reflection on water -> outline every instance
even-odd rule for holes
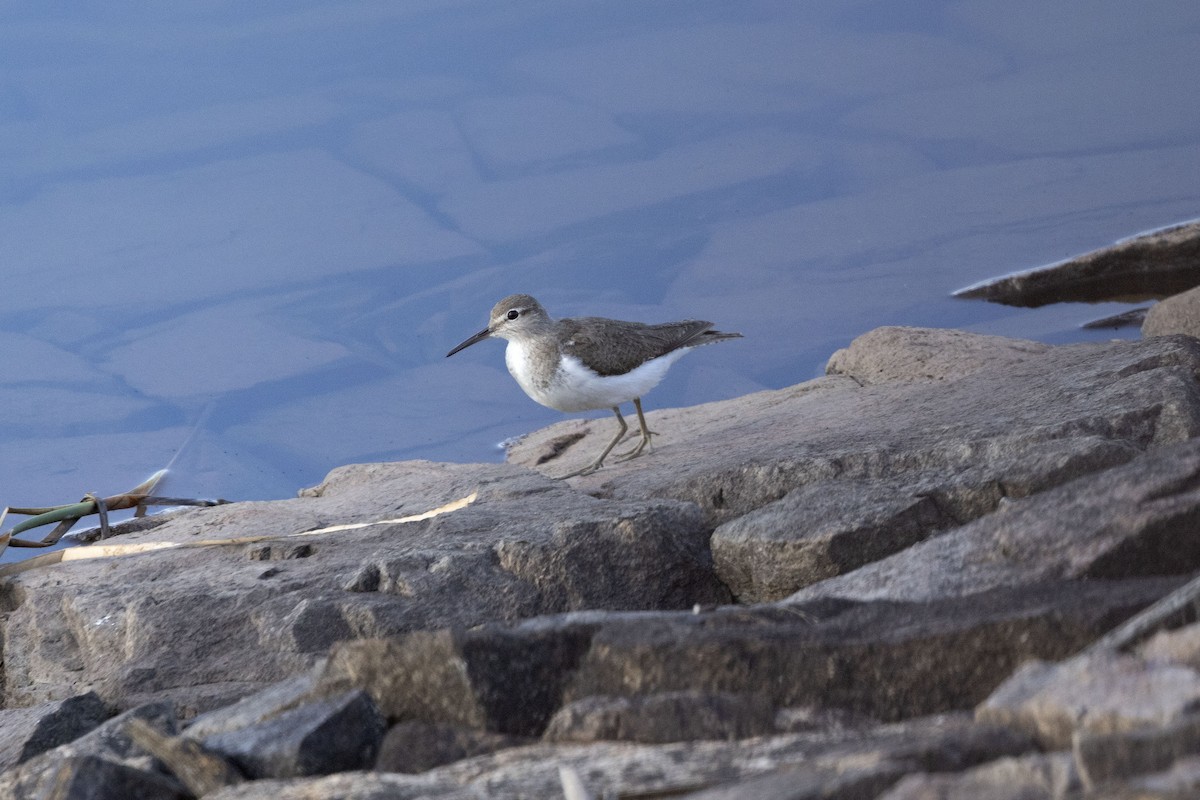
[[[1062,307],[1025,311],[952,301],[950,291],[986,277],[1059,260],[1133,232],[1197,216],[1200,107],[1186,99],[1199,63],[1200,5],[1172,1],[1140,9],[1134,23],[1122,4],[967,2],[506,2],[229,4],[152,8],[118,1],[88,12],[45,7],[0,11],[0,241],[5,260],[0,305],[0,504],[45,505],[120,490],[171,463],[170,494],[240,499],[288,496],[341,463],[386,459],[498,460],[497,441],[560,418],[526,399],[504,371],[500,343],[485,344],[447,363],[441,355],[484,323],[490,305],[510,292],[533,292],[556,315],[594,314],[649,321],[701,316],[748,338],[678,364],[646,403],[652,408],[714,400],[811,378],[835,348],[878,324],[942,325],[1056,341],[1111,335],[1076,329],[1109,309]]]

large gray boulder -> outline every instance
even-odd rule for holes
[[[92,689],[120,708],[151,698],[172,698],[194,714],[309,667],[337,640],[526,617],[578,609],[659,609],[728,601],[729,595],[712,572],[705,521],[694,505],[671,500],[601,501],[514,466],[407,463],[343,468],[307,496],[287,501],[232,504],[175,516],[152,530],[120,537],[124,546],[180,544],[184,547],[66,563],[21,574],[12,582],[22,601],[8,615],[4,639],[5,699],[8,705],[24,705]],[[352,525],[413,516],[467,498],[472,502],[429,518],[356,527]],[[312,533],[335,523],[352,527]]]
[[[925,600],[968,595],[990,589],[1061,579],[1087,579],[1150,575],[1184,574],[1200,569],[1200,537],[1195,536],[1200,518],[1200,438],[1153,450],[1121,466],[1081,478],[1029,498],[1009,503],[1001,510],[861,568],[802,589],[792,597],[796,601],[829,596],[862,599]]]
[[[1200,396],[1195,377],[1200,368],[1200,342],[1187,337],[1164,337],[1148,341],[1062,346],[1010,363],[976,370],[955,380],[936,381],[927,369],[921,381],[895,380],[865,386],[848,375],[827,376],[791,387],[693,408],[649,412],[649,426],[658,433],[653,452],[568,481],[579,490],[607,498],[669,498],[697,503],[714,526],[784,497],[789,491],[824,481],[863,480],[907,484],[934,498],[948,521],[960,524],[994,510],[1002,498],[1024,496],[1127,460],[1149,447],[1181,441],[1200,433]],[[611,436],[610,418],[562,422],[520,440],[509,450],[509,461],[558,476],[585,465]],[[910,331],[913,347],[925,347],[926,331]]]

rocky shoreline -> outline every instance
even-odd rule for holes
[[[650,412],[654,452],[565,482],[553,479],[584,464],[608,433],[608,419],[564,421],[515,443],[506,464],[397,463],[344,466],[297,498],[171,512],[107,541],[100,556],[28,571],[0,581],[3,647],[0,798],[454,798],[549,798],[576,784],[594,798],[1161,798],[1193,796],[1200,786],[1200,632],[1194,579],[1200,563],[1200,340],[1181,335],[1057,347],[948,330],[884,328],[866,334],[831,358],[826,376],[791,387],[698,407]]]

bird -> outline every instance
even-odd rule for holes
[[[695,347],[741,337],[740,333],[716,331],[710,321],[692,320],[653,324],[594,317],[553,319],[536,299],[527,294],[513,294],[497,302],[491,311],[487,327],[455,346],[446,358],[490,337],[507,339],[505,359],[508,370],[526,394],[541,405],[566,413],[610,408],[618,421],[618,432],[594,461],[582,468],[561,477],[565,479],[597,471],[629,429],[619,405],[632,400],[638,418],[641,439],[631,450],[617,455],[622,461],[640,456],[654,434],[647,426],[640,398],[662,380],[673,363]]]

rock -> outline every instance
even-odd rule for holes
[[[347,773],[319,779],[256,782],[223,789],[204,800],[307,800],[332,797],[354,800],[385,798],[452,798],[456,800],[507,800],[563,797],[558,767],[573,767],[593,797],[642,796],[672,797],[782,773],[797,784],[815,786],[844,775],[846,784],[879,789],[920,765],[932,770],[961,770],[989,757],[1018,754],[1030,748],[1030,740],[1005,730],[971,724],[963,715],[948,715],[883,726],[867,731],[762,737],[731,742],[715,741],[660,744],[600,743],[588,746],[549,743],[509,749],[448,765],[417,776],[386,773]]]
[[[1002,510],[845,575],[806,588],[792,596],[795,601],[827,596],[861,599],[895,599],[916,600],[960,596],[1002,586],[1012,586],[1054,579],[1113,578],[1181,573],[1200,569],[1200,540],[1194,535],[1196,520],[1200,519],[1200,440],[1194,440],[1152,451],[1126,464],[1005,505]]]
[[[1119,785],[1114,789],[1097,791],[1092,795],[1102,800],[1192,800],[1200,789],[1200,757],[1193,756],[1176,762],[1171,769],[1132,779],[1123,786]]]
[[[1118,301],[1129,302],[1166,297],[1200,285],[1200,222],[1189,222],[1123,240],[1113,245],[1058,264],[981,283],[955,292],[956,297],[982,299],[1014,306],[1034,307],[1057,302],[1097,302]]]
[[[1057,583],[988,592],[954,600],[919,603],[819,601],[795,607],[724,608],[702,613],[579,613],[534,619],[513,625],[490,624],[469,630],[413,633],[399,638],[343,643],[333,651],[318,688],[328,692],[358,688],[370,692],[390,719],[458,725],[523,736],[539,736],[562,705],[593,696],[634,697],[664,692],[729,692],[756,695],[778,707],[813,705],[842,708],[887,720],[975,706],[1028,657],[1063,658],[1181,583],[1178,579],[1146,579],[1118,582]]]
[[[211,752],[195,741],[184,737],[165,734],[139,719],[130,719],[125,730],[136,745],[151,756],[179,781],[191,796],[200,797],[224,787],[241,783],[245,778],[239,770],[223,758]]]
[[[961,524],[994,510],[1002,498],[1033,494],[1084,474],[1120,464],[1147,449],[1200,435],[1200,397],[1194,377],[1200,368],[1200,342],[1181,336],[1142,341],[1057,347],[1015,363],[980,370],[951,381],[894,381],[864,387],[846,376],[829,376],[788,388],[689,409],[650,412],[650,426],[660,433],[653,452],[568,481],[572,486],[601,497],[619,499],[667,498],[697,503],[713,527],[764,506],[803,486],[833,481],[880,481],[910,486],[931,496],[946,516]],[[591,421],[571,420],[526,437],[509,449],[509,460],[552,475],[584,465],[603,444],[608,428],[559,450],[559,439],[593,428]],[[919,330],[908,334],[920,341]]]
[[[208,736],[202,742],[206,748],[231,760],[251,779],[307,776],[367,768],[373,765],[386,729],[386,722],[376,705],[365,692],[351,691],[327,700],[305,704],[284,712],[266,721],[241,729]]]
[[[72,741],[95,728],[111,716],[111,711],[93,691],[83,694],[26,708],[0,710],[0,772],[47,750]]]
[[[561,703],[563,684],[585,651],[597,626],[614,615],[593,612],[561,618],[535,619],[525,626],[507,627],[492,625],[469,630],[417,632],[401,637],[343,643],[333,650],[316,689],[325,693],[361,689],[370,693],[390,720],[431,722],[529,737],[540,736],[548,720]]]
[[[390,728],[384,738],[374,767],[377,771],[416,774],[463,759],[493,753],[503,749],[529,744],[535,740],[525,737],[516,737],[448,725],[417,722],[403,722]]]
[[[983,370],[1006,367],[1046,353],[1051,347],[1040,342],[976,334],[958,330],[902,327],[880,327],[856,338],[849,347],[835,352],[826,365],[826,375],[847,375],[863,385],[902,381],[952,381]]]
[[[1023,666],[976,709],[976,718],[981,722],[1004,725],[1026,731],[1048,749],[1068,748],[1075,731],[1091,733],[1116,733],[1164,725],[1185,715],[1200,702],[1200,673],[1185,667],[1146,661],[1130,656],[1099,652],[1058,664],[1032,662]]]
[[[15,576],[21,600],[9,614],[4,639],[5,695],[8,705],[26,705],[92,688],[119,708],[143,698],[165,698],[190,711],[206,711],[204,698],[218,698],[221,705],[309,668],[338,640],[534,616],[577,609],[689,608],[694,604],[728,602],[729,593],[712,572],[706,521],[693,505],[671,500],[601,501],[517,467],[408,463],[341,468],[307,497],[284,501],[236,503],[179,515],[147,532],[126,535],[118,546],[174,543],[188,546],[114,558],[73,561]],[[295,554],[301,544],[307,556],[262,562],[264,546]],[[333,531],[313,533],[336,522]]]
[[[817,483],[791,491],[784,498],[717,527],[710,541],[716,573],[729,587],[737,601],[744,603],[765,602],[783,599],[803,587],[849,571],[903,549],[951,524],[931,496],[917,496],[903,487],[855,481]]]
[[[54,769],[50,782],[50,793],[43,796],[57,800],[128,800],[133,797],[142,800],[189,800],[192,796],[178,784],[169,778],[149,771],[138,769],[93,755],[70,756]]]
[[[797,706],[779,709],[776,714],[774,724],[779,733],[794,733],[810,731],[838,731],[865,730],[880,724],[877,719],[841,708],[829,708],[817,705]]]
[[[244,729],[273,718],[312,699],[320,699],[314,692],[316,681],[316,672],[309,671],[272,685],[254,694],[241,698],[237,702],[209,712],[194,718],[186,726],[185,735],[200,741],[207,737]]]
[[[1183,334],[1193,336],[1200,336],[1200,288],[1193,288],[1165,299],[1151,307],[1146,314],[1145,320],[1142,326],[1142,335],[1148,337],[1176,334]]]
[[[1138,307],[1118,314],[1110,315],[1083,323],[1080,327],[1086,330],[1097,330],[1106,329],[1117,330],[1125,328],[1141,327],[1145,320],[1149,307]]]
[[[1034,800],[1038,798],[1056,800],[1080,789],[1080,782],[1070,755],[1063,753],[1051,753],[1004,758],[954,774],[915,773],[902,779],[892,788],[879,796],[878,800]]]
[[[679,691],[659,693],[640,697],[586,697],[567,704],[558,710],[550,720],[544,735],[545,741],[582,742],[613,740],[649,743],[712,739],[733,740],[774,733],[775,706],[760,696],[713,692]]]
[[[1178,664],[1200,671],[1200,623],[1193,623],[1174,630],[1166,630],[1157,632],[1138,647],[1138,655],[1147,660]]]
[[[1080,731],[1075,734],[1073,744],[1074,756],[1085,786],[1090,789],[1122,779],[1169,770],[1176,762],[1200,752],[1200,716],[1193,713],[1187,713],[1161,726],[1142,728],[1116,733],[1095,733]]]
[[[131,719],[144,721],[160,732],[169,735],[177,734],[177,722],[170,704],[153,704],[136,708],[110,719],[83,736],[33,757],[0,774],[0,800],[49,797],[56,781],[85,788],[91,778],[74,781],[77,773],[85,777],[113,773],[115,785],[125,785],[122,781],[131,781],[131,786],[147,779],[153,787],[160,786],[159,781],[142,778],[137,773],[152,773],[154,761],[134,744],[125,728]],[[58,767],[68,761],[76,765],[57,774]],[[156,788],[151,788],[146,796],[153,798],[161,796]],[[167,785],[174,791],[182,788],[170,781]],[[104,797],[127,797],[135,795],[104,795]],[[114,764],[132,771],[112,769]]]

